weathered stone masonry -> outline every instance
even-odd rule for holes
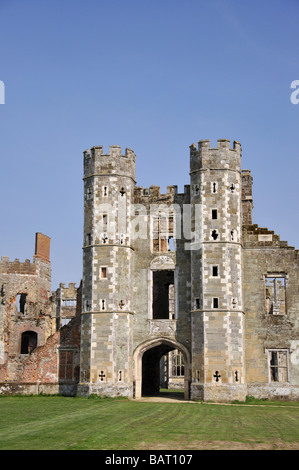
[[[209,139],[190,145],[190,182],[180,194],[175,186],[168,186],[166,194],[161,194],[159,187],[142,188],[136,185],[136,155],[130,148],[123,154],[119,146],[111,146],[108,153],[98,146],[84,152],[84,221],[82,286],[60,284],[55,292],[50,293],[49,239],[41,234],[37,235],[36,252],[32,263],[28,260],[23,263],[2,258],[0,268],[0,393],[39,392],[89,395],[138,397],[157,393],[161,382],[160,371],[161,357],[171,381],[184,387],[185,399],[218,401],[245,400],[246,395],[293,400],[299,400],[299,251],[285,243],[272,231],[253,224],[252,176],[250,171],[241,169],[241,144],[223,139],[212,149]],[[165,359],[172,352],[171,360]]]
[[[144,393],[155,393],[159,387],[158,366],[160,357],[175,349],[184,357],[184,378],[185,396],[192,399],[226,401],[235,399],[244,400],[247,394],[298,398],[299,377],[298,372],[298,251],[283,242],[272,232],[252,225],[252,177],[249,170],[241,170],[241,145],[235,141],[231,149],[229,140],[219,140],[216,148],[211,148],[209,140],[190,145],[190,183],[182,194],[177,194],[177,186],[168,186],[166,194],[160,194],[160,188],[151,186],[148,190],[135,185],[135,154],[129,148],[123,155],[119,146],[111,146],[107,155],[100,146],[84,152],[84,194],[85,208],[83,260],[83,300],[81,350],[81,380],[78,391],[85,394],[140,396]],[[285,290],[286,301],[269,299],[278,290]],[[166,310],[173,291],[173,312]],[[185,228],[190,223],[190,234]]]

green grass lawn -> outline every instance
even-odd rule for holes
[[[264,405],[247,406],[243,404],[225,405],[206,403],[154,403],[133,401],[124,399],[108,399],[54,396],[2,397],[0,399],[0,450],[7,450],[134,450],[159,449],[163,450],[212,449],[299,449],[299,403],[276,403],[265,402]]]

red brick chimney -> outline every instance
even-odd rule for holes
[[[36,232],[35,249],[35,253],[34,257],[40,259],[44,261],[50,262],[50,238],[47,236],[43,234],[38,232],[37,234]]]

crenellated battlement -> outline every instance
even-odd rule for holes
[[[131,158],[135,161],[136,156],[133,150],[129,148],[126,148],[124,154],[122,154],[121,147],[117,145],[113,145],[109,146],[109,151],[108,153],[104,153],[104,147],[102,146],[95,146],[90,149],[88,149],[83,152],[84,154],[84,158],[110,157],[114,158],[116,157]]]
[[[211,147],[211,143],[209,139],[198,141],[198,146],[194,142],[190,147],[190,168],[191,172],[197,171],[200,169],[231,169],[241,172],[241,157],[242,152],[241,145],[238,141],[234,141],[231,148],[231,141],[228,139],[217,139],[217,148]]]
[[[153,185],[148,188],[140,187],[142,186],[135,187],[134,196],[135,202],[144,203],[172,203],[178,198],[184,198],[184,196],[189,196],[190,190],[190,185],[185,185],[184,189],[184,193],[178,193],[178,187],[175,185],[169,185],[166,189],[166,193],[161,193],[161,187]]]
[[[10,260],[10,258],[5,256],[2,256],[0,262],[0,273],[5,273],[10,274],[14,273],[19,274],[29,274],[31,275],[36,274],[37,270],[37,266],[35,262],[35,258],[33,263],[28,259],[25,260],[25,262],[19,262],[21,261],[17,258],[14,260]]]
[[[88,149],[83,152],[84,158],[84,178],[87,178],[91,176],[96,176],[111,175],[129,177],[135,181],[136,163],[136,156],[133,150],[129,148],[125,148],[125,153],[123,154],[119,145],[111,145],[109,148],[109,153],[104,153],[104,149],[103,146],[95,146],[90,149]]]
[[[217,147],[213,148],[211,148],[211,143],[209,139],[205,139],[198,141],[198,145],[196,149],[196,143],[191,144],[190,147],[191,151],[198,150],[207,149],[214,150],[221,149],[225,149],[239,151],[241,150],[241,146],[240,142],[236,141],[233,141],[233,145],[231,148],[231,143],[229,139],[218,139],[217,142]]]

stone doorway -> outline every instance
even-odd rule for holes
[[[143,396],[155,396],[159,394],[160,386],[160,361],[163,356],[176,349],[181,352],[184,358],[185,369],[184,382],[184,400],[189,399],[190,369],[190,358],[189,351],[182,345],[170,339],[161,338],[159,339],[151,340],[144,343],[137,348],[134,355],[135,363],[135,389],[134,398],[140,398]]]

